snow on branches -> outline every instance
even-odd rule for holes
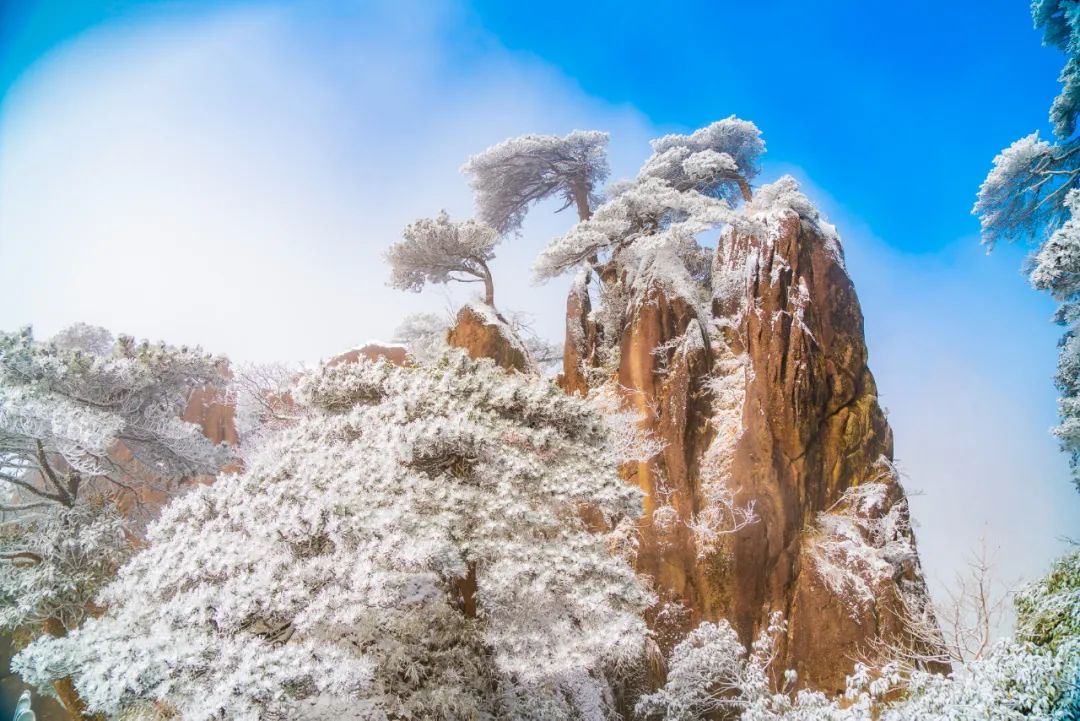
[[[696,721],[703,718],[737,718],[752,705],[769,696],[771,685],[770,671],[777,654],[778,645],[786,633],[787,625],[780,613],[773,613],[766,628],[755,641],[749,651],[742,645],[737,634],[727,621],[701,623],[673,648],[668,665],[666,682],[662,688],[639,699],[635,708],[635,714],[646,721]],[[794,676],[790,672],[784,676],[787,683],[793,681]]]
[[[749,202],[752,196],[749,184],[759,171],[758,159],[766,151],[758,128],[751,122],[732,117],[715,122],[688,135],[670,134],[651,141],[653,154],[641,169],[639,178],[657,177],[681,191],[691,190],[727,200],[733,205],[739,200]]]
[[[300,379],[296,401],[312,411],[261,448],[242,475],[226,476],[171,503],[150,530],[148,547],[138,552],[101,596],[108,611],[66,638],[37,641],[19,656],[20,671],[39,684],[69,672],[92,710],[111,714],[150,700],[163,702],[184,719],[322,719],[598,718],[596,707],[610,701],[605,671],[638,658],[646,635],[640,612],[654,601],[627,563],[607,550],[640,515],[640,493],[619,478],[610,428],[589,405],[536,378],[507,373],[454,352],[430,367],[364,362],[323,368]],[[603,528],[586,530],[581,513],[586,506],[603,519]]]
[[[606,156],[608,134],[596,131],[574,131],[563,137],[531,134],[508,139],[474,156],[463,166],[462,171],[470,176],[479,218],[502,234],[518,231],[530,206],[549,197],[557,197],[564,201],[564,208],[575,204],[580,220],[587,218],[596,199],[595,189],[608,177],[609,170]]]
[[[1063,169],[1054,167],[1056,148],[1043,139],[1035,132],[1016,141],[999,153],[993,160],[993,167],[981,185],[972,212],[979,217],[982,231],[982,243],[991,248],[1001,240],[1022,239],[1036,239],[1049,226],[1055,225],[1063,210],[1061,202],[1068,188],[1060,174],[1050,171]]]
[[[215,472],[230,457],[227,448],[213,446],[195,425],[179,419],[191,389],[223,384],[220,361],[197,350],[136,342],[122,336],[111,350],[107,347],[108,332],[80,325],[61,333],[56,344],[35,341],[30,330],[0,334],[0,509],[4,520],[0,527],[0,595],[12,603],[0,617],[5,629],[37,624],[50,619],[68,628],[79,622],[96,587],[111,575],[106,569],[120,564],[126,542],[115,504],[137,509],[147,491],[168,492],[182,479]]]
[[[93,601],[98,591],[111,580],[131,551],[131,541],[126,532],[125,522],[113,504],[105,499],[96,500],[35,515],[0,527],[0,604],[0,628],[11,629],[43,628],[52,623],[52,630],[75,628],[95,608]]]
[[[879,582],[901,577],[906,569],[918,563],[907,515],[906,501],[895,497],[895,471],[888,460],[883,457],[878,460],[880,477],[848,489],[834,506],[818,515],[818,528],[810,539],[807,550],[819,578],[833,593],[837,600],[846,604],[854,619],[877,602]]]
[[[493,249],[498,242],[498,236],[492,228],[471,219],[458,223],[451,222],[445,210],[434,219],[421,219],[406,227],[403,233],[403,239],[389,248],[386,253],[386,259],[392,270],[390,285],[397,289],[419,292],[426,283],[469,282],[483,282],[485,287],[485,303],[492,306],[495,301],[492,276],[488,264],[494,257]]]

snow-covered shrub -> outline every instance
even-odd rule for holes
[[[447,338],[450,322],[447,318],[431,313],[416,313],[406,316],[394,331],[393,341],[405,346],[410,356],[416,361],[422,364],[433,363],[448,349]]]
[[[877,477],[847,490],[833,506],[818,515],[817,527],[808,539],[806,549],[818,577],[839,602],[846,604],[849,612],[856,619],[875,604],[881,583],[898,579],[901,593],[907,591],[922,596],[920,588],[907,589],[904,578],[907,570],[918,563],[905,500],[891,497],[896,484],[896,471],[889,460],[883,456],[876,461]]]
[[[1052,650],[1064,645],[1080,643],[1080,551],[1074,551],[1055,563],[1048,575],[1039,581],[1022,589],[1014,599],[1017,610],[1017,635],[1023,639]]]
[[[609,552],[640,514],[640,493],[617,476],[618,456],[607,424],[584,400],[565,396],[549,384],[453,353],[434,366],[401,368],[380,361],[326,367],[301,379],[296,399],[313,412],[263,446],[242,475],[225,476],[171,503],[149,532],[149,546],[135,555],[100,599],[109,610],[66,638],[37,641],[18,656],[19,671],[38,684],[69,673],[93,711],[112,713],[153,701],[163,702],[184,719],[319,719],[606,718],[611,704],[604,673],[638,658],[646,636],[640,613],[654,601],[627,563]],[[600,514],[605,528],[587,530],[580,514],[585,506]]]
[[[112,333],[103,327],[77,322],[63,329],[51,338],[49,342],[58,348],[68,350],[85,352],[97,356],[107,356],[115,349],[116,341]]]
[[[138,510],[146,493],[168,493],[185,477],[215,472],[228,456],[227,450],[209,443],[196,425],[180,420],[187,393],[197,387],[222,384],[218,361],[197,350],[137,344],[124,336],[109,349],[109,332],[80,324],[60,333],[54,343],[36,342],[29,329],[16,333],[0,333],[0,606],[0,628],[32,630],[49,621],[61,629],[75,627],[88,612],[90,599],[123,560],[132,532],[138,530]],[[116,508],[119,502],[129,511],[124,519]]]
[[[669,657],[666,682],[662,688],[640,698],[635,707],[635,714],[642,719],[665,721],[697,721],[701,719],[737,719],[746,710],[770,694],[770,670],[775,659],[778,642],[786,632],[786,625],[780,613],[773,613],[767,626],[748,651],[741,643],[737,634],[727,621],[703,622],[674,647]],[[789,674],[785,678],[789,683],[794,678]]]

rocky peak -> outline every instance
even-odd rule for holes
[[[721,234],[701,300],[659,282],[637,290],[619,334],[617,380],[644,419],[643,426],[667,443],[658,457],[627,470],[626,477],[646,493],[637,568],[653,578],[661,600],[651,619],[662,647],[669,647],[700,621],[728,619],[747,644],[777,610],[790,621],[782,666],[798,670],[800,685],[839,692],[855,658],[876,640],[900,633],[905,614],[926,604],[905,498],[892,465],[893,441],[867,361],[862,314],[836,232],[788,180],[766,187]],[[568,303],[566,363],[562,387],[575,392],[586,386],[597,339],[610,329],[594,330],[587,295],[575,285]],[[731,512],[752,504],[756,520],[746,525]],[[873,495],[874,504],[859,502],[859,494]]]

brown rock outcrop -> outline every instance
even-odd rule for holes
[[[647,290],[623,333],[620,345],[619,385],[633,391],[628,399],[644,419],[649,431],[666,442],[664,450],[653,460],[636,464],[633,479],[645,493],[645,513],[641,527],[641,545],[637,557],[639,570],[653,577],[664,598],[679,601],[692,614],[683,621],[694,626],[700,619],[710,617],[714,604],[707,591],[707,585],[688,523],[665,523],[666,511],[673,508],[678,518],[688,521],[695,514],[700,460],[710,439],[710,400],[703,387],[711,365],[711,357],[694,307],[681,298],[670,299],[656,287]],[[674,629],[672,638],[660,638],[663,646],[674,642],[684,629]],[[653,352],[681,339],[686,341],[664,353]]]
[[[596,366],[597,327],[590,317],[591,303],[587,286],[588,275],[584,272],[576,278],[567,298],[566,313],[566,333],[563,360],[563,370],[556,382],[569,394],[588,394],[588,382],[585,369]]]
[[[867,578],[877,602],[855,608],[817,573],[808,540],[822,512],[833,511],[849,488],[875,482],[889,488],[880,512],[895,508],[912,549],[906,504],[890,462],[893,454],[892,432],[879,405],[875,382],[868,368],[861,310],[833,230],[790,210],[765,216],[757,231],[733,230],[723,237],[717,254],[714,277],[745,277],[743,308],[732,339],[732,350],[744,350],[747,362],[742,434],[734,450],[732,475],[744,498],[753,499],[762,522],[748,526],[731,539],[727,561],[715,570],[711,585],[725,596],[716,611],[731,619],[745,636],[761,625],[764,610],[781,610],[789,620],[787,665],[799,671],[802,684],[833,691],[841,691],[854,656],[867,651],[868,641],[898,632],[905,609],[900,597],[902,590],[921,598],[922,582],[916,567],[897,560],[894,579]],[[732,300],[721,295],[714,304],[719,311]],[[897,585],[904,574],[911,588],[902,589]],[[868,576],[868,570],[852,568],[852,573]],[[866,553],[876,553],[869,539]]]
[[[235,426],[235,407],[225,399],[223,391],[213,388],[199,388],[191,392],[182,417],[184,421],[199,425],[207,439],[215,444],[226,443],[233,446],[238,445],[239,439]]]
[[[867,651],[872,641],[900,633],[907,610],[925,596],[904,497],[891,464],[893,439],[868,368],[862,314],[834,230],[807,206],[750,209],[745,221],[724,231],[713,262],[711,307],[672,295],[656,284],[639,293],[622,331],[617,382],[628,390],[627,400],[645,415],[643,425],[667,443],[661,454],[626,473],[646,494],[637,567],[653,578],[662,602],[652,621],[662,647],[668,647],[701,620],[729,620],[747,644],[762,630],[772,612],[781,611],[790,624],[777,667],[797,670],[800,685],[839,692],[856,656]],[[829,530],[843,521],[865,542],[865,558],[827,558]],[[738,507],[753,502],[757,520],[733,533],[722,527],[727,515],[715,502],[715,488],[728,488]],[[874,484],[874,508],[862,508],[844,492]],[[568,307],[568,342],[581,317],[572,297]],[[583,352],[567,344],[568,367],[579,368]],[[569,371],[565,372],[564,389],[577,390]],[[712,529],[702,523],[711,513]]]
[[[386,345],[378,343],[369,343],[336,356],[327,362],[327,366],[333,366],[357,362],[361,357],[371,361],[377,361],[383,359],[388,360],[395,365],[402,366],[407,362],[408,356],[407,350],[404,346],[396,345]]]
[[[448,332],[447,341],[450,346],[464,349],[472,359],[489,358],[506,370],[525,372],[530,365],[526,351],[514,335],[508,323],[493,308],[470,305],[464,305],[459,312],[454,325]]]

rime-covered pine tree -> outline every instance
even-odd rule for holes
[[[603,379],[618,365],[619,342],[628,313],[652,291],[661,288],[668,297],[679,297],[698,307],[708,295],[713,251],[697,243],[697,234],[740,222],[752,208],[750,188],[764,146],[757,127],[732,116],[688,134],[672,134],[653,141],[653,152],[633,180],[617,182],[610,187],[604,201],[585,219],[546,246],[533,264],[534,276],[541,282],[581,268],[574,290],[581,297],[595,296],[596,307],[591,307],[588,321],[594,329],[596,348],[586,349],[572,328],[567,340],[577,345],[575,357],[591,357],[603,370],[595,375]],[[779,199],[780,191],[773,189],[765,200]],[[593,274],[601,281],[590,291]]]
[[[392,245],[385,255],[392,271],[390,285],[396,289],[418,292],[428,283],[467,282],[482,282],[485,288],[484,301],[488,306],[494,306],[494,284],[488,264],[494,257],[494,248],[498,241],[498,234],[490,227],[474,220],[452,223],[444,210],[434,219],[421,219],[406,227],[401,241]]]
[[[508,139],[470,158],[461,170],[470,176],[480,219],[502,234],[518,231],[530,205],[555,196],[564,202],[563,208],[575,206],[580,221],[588,218],[597,199],[597,191],[610,172],[606,156],[608,134],[596,131],[574,131],[563,137],[531,134]]]
[[[697,233],[731,222],[735,216],[732,211],[739,198],[750,201],[750,182],[758,171],[758,159],[764,149],[759,130],[750,122],[731,117],[711,124],[688,135],[671,134],[652,141],[653,153],[642,166],[636,179],[619,183],[610,189],[606,201],[565,235],[552,241],[535,262],[534,270],[538,280],[545,280],[576,268],[593,256],[609,261],[605,274],[617,276],[627,269],[639,280],[646,265],[660,266],[652,262],[659,251],[670,250],[676,254],[675,264],[685,266],[692,275],[695,261],[686,254],[694,255],[698,246],[693,236]]]
[[[149,546],[136,554],[102,595],[108,611],[64,639],[41,640],[22,652],[17,663],[23,675],[40,683],[70,673],[94,711],[112,714],[157,702],[186,721],[217,719],[605,719],[611,710],[609,675],[638,657],[646,637],[640,612],[654,600],[616,549],[632,550],[634,521],[641,511],[640,493],[617,476],[617,463],[651,449],[630,442],[638,433],[625,419],[601,417],[585,400],[571,398],[538,378],[508,373],[455,352],[432,366],[397,367],[387,362],[329,366],[302,378],[296,400],[311,411],[255,453],[243,475],[226,476],[172,502],[149,532]]]
[[[59,334],[54,342],[37,342],[29,329],[14,333],[0,333],[0,595],[0,629],[59,636],[77,627],[88,615],[101,609],[93,603],[98,589],[109,581],[129,551],[144,519],[139,512],[145,500],[169,495],[184,478],[216,472],[229,455],[223,447],[213,447],[196,426],[179,419],[190,390],[223,383],[219,361],[195,349],[136,343],[125,336],[114,342],[105,330],[79,324]],[[80,713],[78,701],[60,678],[57,692],[74,718]]]
[[[758,129],[753,123],[732,116],[724,120],[715,122],[688,135],[670,134],[651,141],[653,155],[641,169],[640,177],[658,177],[678,191],[694,190],[703,194],[727,199],[732,206],[739,200],[749,203],[752,197],[750,184],[759,171],[758,160],[765,148]]]

